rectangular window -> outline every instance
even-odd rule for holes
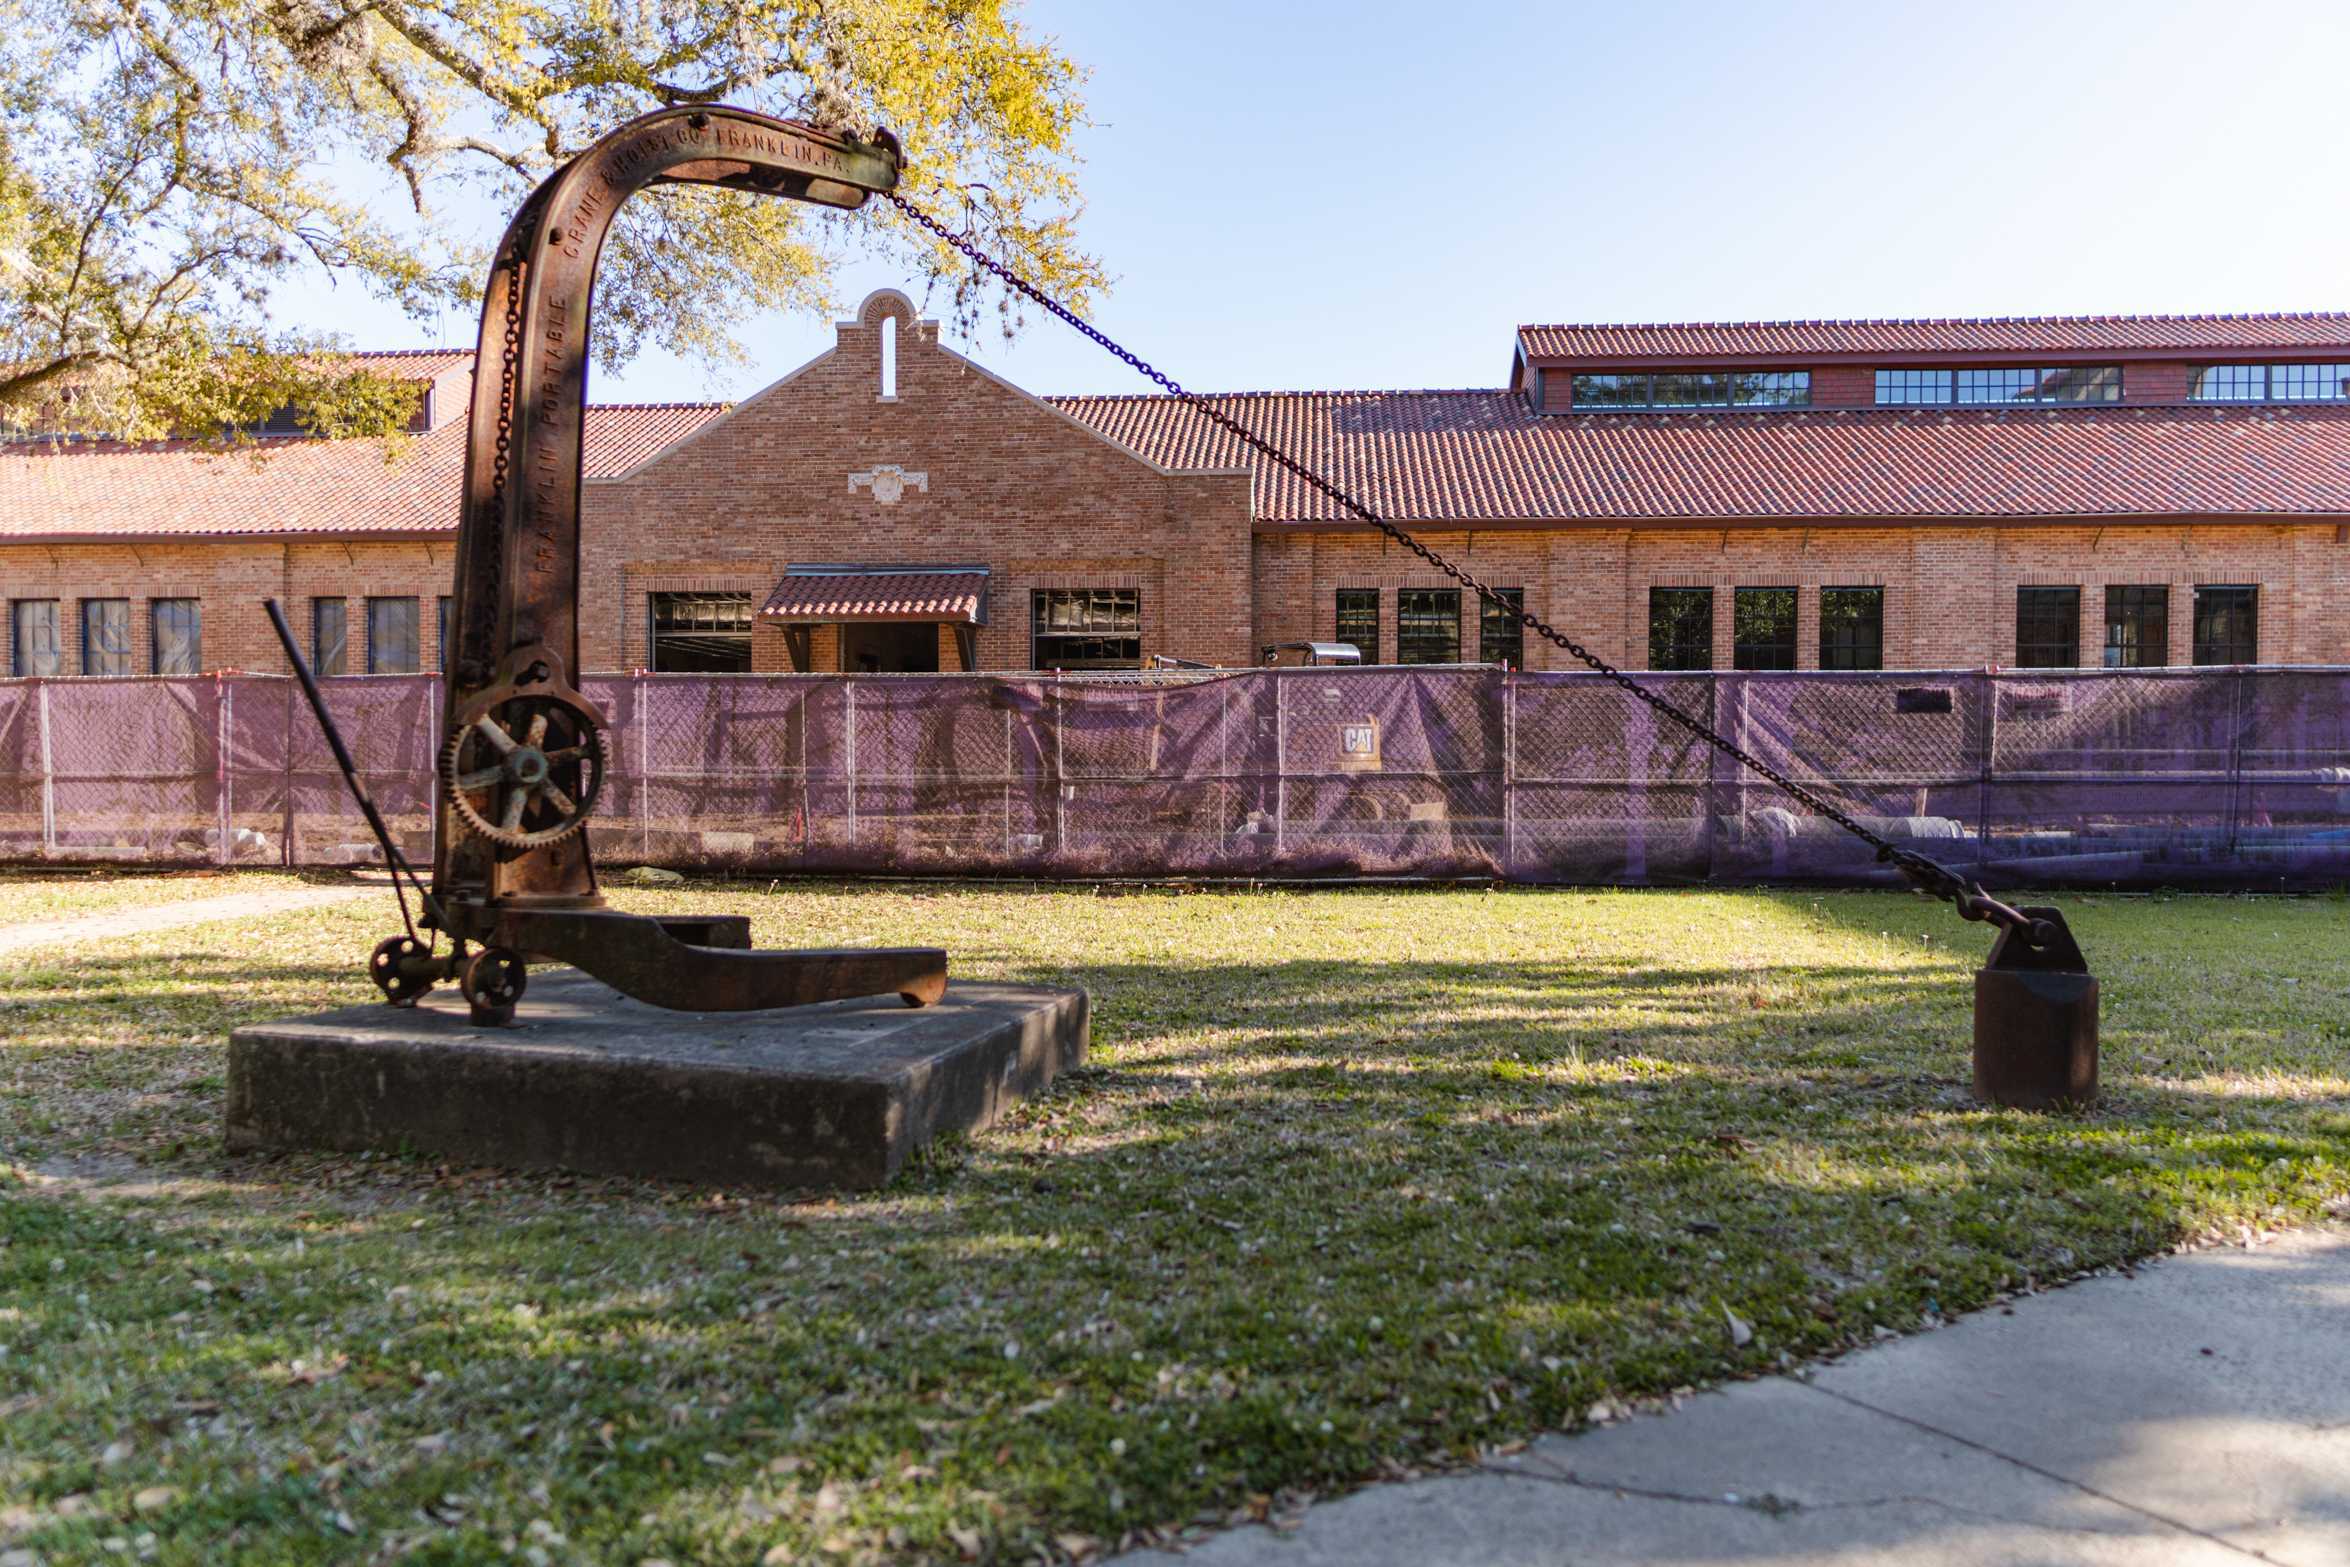
[[[2190,398],[2197,401],[2230,402],[2335,402],[2350,400],[2350,363],[2284,363],[2197,366],[2192,372]]]
[[[1793,670],[1797,662],[1797,589],[1793,587],[1738,587],[1733,595],[1734,668],[1741,670]]]
[[[82,671],[83,675],[119,677],[132,674],[130,607],[128,599],[86,599],[81,601]]]
[[[1069,670],[1138,668],[1141,664],[1139,589],[1051,589],[1032,592],[1032,668]]]
[[[2244,665],[2258,663],[2257,613],[2258,587],[2252,585],[2210,585],[2194,589],[2193,662],[2197,665]]]
[[[11,673],[18,677],[55,676],[63,672],[60,638],[59,600],[16,600],[11,607]]]
[[[160,675],[193,675],[202,670],[200,605],[198,600],[188,598],[155,599],[151,603],[151,660],[153,673]]]
[[[313,600],[313,640],[312,663],[314,673],[321,677],[346,675],[349,671],[347,640],[347,602],[341,598],[318,598]]]
[[[1570,379],[1572,406],[1579,409],[1637,408],[1650,406],[1650,377],[1644,374],[1574,374]]]
[[[1749,407],[1762,408],[1807,406],[1810,402],[1811,372],[1807,370],[1737,372],[1688,370],[1650,373],[1596,373],[1571,375],[1572,406],[1581,410]]]
[[[2123,372],[2120,366],[2068,366],[2041,371],[2040,400],[2047,403],[2064,404],[2120,402],[2123,392]]]
[[[1949,370],[1917,369],[1880,369],[1875,372],[1875,402],[1880,405],[1936,405],[1948,403],[1951,399],[1953,373]]]
[[[2279,363],[2270,367],[2269,391],[2272,401],[2341,401],[2350,395],[2350,364],[2334,363],[2319,364]]]
[[[1398,591],[1398,663],[1407,665],[1451,664],[1460,662],[1460,589],[1403,589]]]
[[[2103,663],[2108,668],[2162,667],[2168,664],[2167,586],[2158,585],[2114,585],[2106,588],[2106,632]]]
[[[2008,367],[1971,368],[1955,370],[1904,369],[1875,371],[1877,404],[1891,406],[1939,405],[1954,402],[1961,405],[2046,405],[2119,402],[2123,394],[2123,372],[2120,366]]]
[[[1336,589],[1335,602],[1335,640],[1353,645],[1358,651],[1363,665],[1379,663],[1379,590],[1372,588]]]
[[[1955,401],[1962,404],[2037,402],[2040,373],[2029,368],[1998,368],[1994,369],[1962,369],[1957,372]]]
[[[1713,668],[1712,638],[1713,594],[1711,587],[1652,587],[1650,591],[1649,630],[1649,667],[1653,670],[1704,670]]]
[[[1480,599],[1480,662],[1523,668],[1523,624],[1515,616],[1523,606],[1524,589],[1520,588],[1500,588],[1493,591],[1498,603]]]
[[[1884,588],[1880,587],[1822,587],[1820,600],[1819,667],[1824,670],[1877,670],[1882,668]]]
[[[1730,385],[1729,400],[1732,406],[1751,407],[1807,406],[1810,402],[1810,371],[1773,371],[1769,372],[1735,372],[1728,377]]]
[[[2080,666],[2080,589],[2076,586],[2025,586],[2017,588],[2017,668],[2076,668]]]
[[[439,671],[445,675],[449,672],[451,658],[451,643],[450,638],[453,608],[453,597],[449,595],[440,595],[437,600],[436,617],[436,650]]]
[[[415,597],[371,597],[367,602],[367,669],[369,674],[413,674],[420,670],[419,603]]]
[[[2259,364],[2227,364],[2195,367],[2191,375],[2190,398],[2199,401],[2264,401],[2268,396],[2267,366]]]
[[[753,605],[749,593],[711,592],[657,592],[649,595],[651,669],[658,673],[738,673],[752,670]]]

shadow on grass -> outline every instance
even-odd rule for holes
[[[1022,977],[1085,982],[1101,999],[1098,1062],[980,1138],[947,1141],[884,1194],[830,1201],[440,1169],[427,1160],[179,1158],[156,1166],[185,1185],[90,1202],[0,1188],[0,1298],[32,1301],[0,1366],[1,1442],[40,1503],[88,1489],[123,1518],[138,1486],[172,1484],[189,1499],[142,1520],[188,1560],[204,1542],[295,1560],[347,1551],[350,1535],[423,1561],[474,1561],[541,1519],[592,1556],[755,1559],[764,1548],[958,1557],[970,1537],[1011,1555],[1072,1532],[1106,1540],[1292,1486],[1327,1487],[1577,1419],[1595,1401],[1757,1371],[1979,1305],[2004,1291],[2153,1252],[2216,1223],[2307,1212],[2338,1183],[2343,1108],[2290,1089],[2219,1093],[2123,1074],[2100,1115],[2050,1119],[1981,1110],[1966,1098],[1966,967],[1956,960],[1895,965],[1333,959],[1010,966]],[[79,982],[113,1006],[258,1014],[274,995],[351,994],[353,976],[331,965],[256,966],[201,954],[159,987],[150,960],[100,960]],[[68,1560],[88,1530],[53,1518],[28,1543]],[[135,1459],[101,1471],[92,1432],[133,1432]]]

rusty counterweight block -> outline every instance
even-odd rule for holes
[[[2023,907],[2031,926],[2001,928],[1985,964],[1975,975],[1973,1082],[1975,1095],[1984,1102],[2019,1109],[2088,1109],[2098,1098],[2100,989],[2060,912],[2048,906]]]

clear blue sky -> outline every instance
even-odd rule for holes
[[[1502,380],[1516,322],[2350,309],[2350,5],[2273,0],[1793,3],[1331,3],[1327,0],[1030,0],[1028,18],[1089,68],[1085,236],[1117,278],[1098,323],[1196,389],[1483,386]],[[596,401],[737,398],[829,345],[830,321],[800,316],[758,322],[750,368],[717,372],[651,354],[592,385]],[[1009,347],[993,332],[959,347],[1036,392],[1144,391],[1131,372],[1049,320]],[[311,289],[285,298],[286,314],[374,347],[471,340],[471,322],[422,325]],[[843,304],[910,275],[876,262],[843,272]]]

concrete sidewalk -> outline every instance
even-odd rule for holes
[[[1308,1512],[1295,1533],[1243,1528],[1178,1556],[1136,1552],[1122,1562],[1247,1567],[1536,1567],[1754,1562],[1780,1567],[1952,1567],[2275,1563],[2298,1567],[2350,1565],[2350,1231],[2319,1228],[2259,1246],[2183,1256],[1978,1314],[1947,1329],[1872,1348],[1801,1378],[1774,1378],[1695,1398],[1682,1410],[1576,1435],[1549,1437],[1476,1473],[1372,1488]]]

